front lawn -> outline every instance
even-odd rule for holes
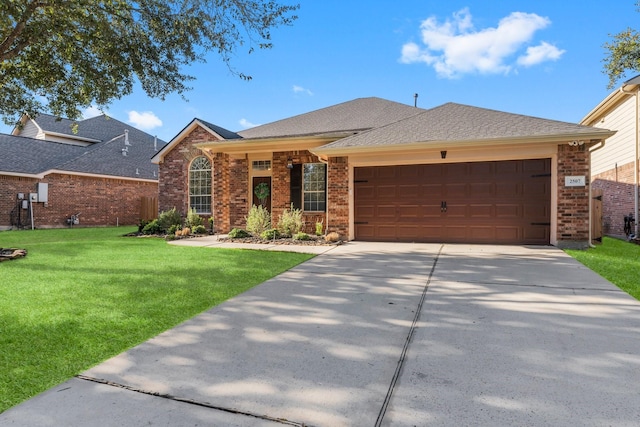
[[[604,237],[602,243],[593,248],[586,250],[567,250],[566,252],[579,261],[640,301],[640,245],[612,238]]]
[[[24,258],[0,263],[0,412],[186,320],[312,257],[308,254],[173,246],[158,238],[121,237],[132,229],[118,228],[38,230],[0,232],[0,247],[26,248],[29,254]]]

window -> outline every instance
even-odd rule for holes
[[[211,164],[206,157],[201,156],[194,159],[189,170],[189,206],[200,214],[207,214],[211,213],[211,191],[212,187],[211,168]]]
[[[257,161],[253,161],[252,164],[252,169],[255,171],[266,171],[271,170],[271,161],[269,160],[259,160]]]
[[[320,211],[324,212],[326,209],[326,165],[322,163],[303,164],[303,211]]]

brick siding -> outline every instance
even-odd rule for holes
[[[159,213],[174,208],[182,217],[186,217],[189,209],[188,176],[189,168],[191,161],[196,157],[204,155],[202,151],[195,147],[194,144],[209,141],[215,138],[210,133],[200,127],[197,127],[191,132],[165,156],[159,167],[158,206]],[[203,218],[208,219],[208,216],[202,214]]]
[[[634,212],[635,205],[634,194],[635,184],[634,167],[634,163],[631,162],[624,165],[608,170],[593,177],[593,189],[602,189],[603,193],[602,209],[603,221],[603,233],[612,236],[624,236],[624,216]],[[638,217],[637,212],[633,214],[637,221]]]
[[[38,182],[48,183],[48,203],[33,203],[33,220],[35,228],[62,228],[68,226],[66,219],[73,214],[80,213],[80,226],[97,226],[136,225],[140,222],[141,198],[146,197],[157,197],[158,184],[154,182],[133,181],[120,179],[98,178],[61,174],[51,174],[40,180],[31,178],[0,176],[0,228],[7,228],[11,226],[10,217],[18,202],[17,193],[24,193],[26,199],[30,193],[35,193]],[[21,210],[20,215],[27,215],[29,211]]]

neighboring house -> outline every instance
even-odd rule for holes
[[[638,95],[640,88],[640,75],[626,82],[618,89],[610,94],[582,119],[580,124],[617,130],[616,134],[607,140],[605,146],[592,153],[591,175],[594,189],[602,189],[603,211],[603,232],[608,235],[619,236],[624,236],[624,217],[632,214],[636,221],[633,234],[638,235],[637,223],[639,210],[638,204],[640,173],[639,157],[640,145],[639,139],[640,133],[639,121],[640,115],[640,102]]]
[[[325,231],[338,233],[345,239],[354,240],[555,245],[559,247],[586,247],[590,241],[589,166],[590,149],[600,145],[615,132],[586,126],[507,113],[452,103],[426,110],[377,98],[361,98],[236,133],[230,132],[196,118],[155,155],[153,161],[160,166],[159,210],[175,207],[183,214],[193,206],[203,215],[213,215],[217,231],[224,233],[235,227],[245,227],[245,219],[251,205],[259,203],[253,189],[262,181],[271,186],[271,192],[264,204],[270,208],[275,221],[290,205],[303,210],[308,231],[313,231],[316,222],[323,222]]]
[[[0,229],[17,228],[48,228],[69,226],[68,219],[79,212],[79,226],[96,226],[137,225],[146,213],[141,210],[151,204],[154,218],[157,213],[158,167],[150,161],[164,142],[156,141],[154,137],[131,126],[104,115],[76,122],[43,114],[34,119],[24,116],[21,127],[15,129],[12,135],[0,134],[0,224]]]

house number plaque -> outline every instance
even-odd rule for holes
[[[583,187],[586,185],[586,181],[585,176],[566,176],[565,179],[565,186],[568,187]]]

